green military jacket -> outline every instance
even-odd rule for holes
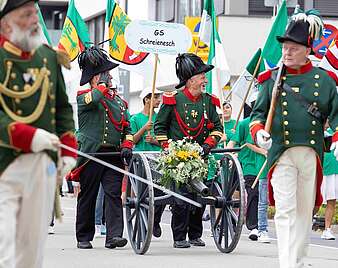
[[[58,135],[61,139],[66,136],[73,136],[74,125],[72,108],[68,101],[66,93],[64,80],[61,71],[59,54],[48,46],[44,45],[40,47],[35,51],[31,53],[23,52],[4,38],[0,36],[0,173],[18,156],[25,151],[15,147],[14,135],[16,131],[16,124],[20,123],[37,128],[41,128],[47,131]],[[15,136],[24,140],[26,135]],[[56,160],[56,155],[49,152],[53,159]],[[27,140],[28,144],[32,140]]]
[[[79,128],[77,134],[79,151],[87,153],[95,153],[102,147],[110,148],[114,151],[119,151],[124,142],[128,141],[132,142],[133,138],[129,122],[130,117],[127,108],[127,103],[117,95],[111,96],[107,91],[104,86],[100,85],[96,88],[87,90],[79,91],[77,96]],[[84,158],[79,156],[77,163],[77,167],[79,167],[87,160]]]
[[[324,124],[323,120],[319,120],[308,113],[304,107],[290,94],[282,90],[276,106],[275,116],[272,123],[271,136],[273,141],[272,146],[268,153],[268,167],[271,168],[285,150],[291,147],[298,146],[307,146],[313,148],[321,160],[323,159],[324,140],[323,135]],[[335,80],[325,70],[312,66],[310,61],[299,70],[289,69],[288,67],[284,80],[292,89],[296,94],[300,94],[310,103],[317,107],[324,116],[329,118],[331,128],[338,131],[338,97]],[[266,120],[270,105],[274,80],[271,79],[271,71],[268,71],[259,76],[260,86],[260,91],[251,116],[251,130],[257,129],[257,125],[265,125]],[[254,138],[257,131],[252,131]]]
[[[223,135],[222,131],[223,129],[220,120],[216,111],[216,105],[219,105],[219,100],[214,96],[204,93],[197,98],[193,98],[187,88],[175,94],[163,94],[163,103],[161,106],[154,125],[154,130],[156,137],[159,142],[165,141],[171,139],[175,141],[183,139],[185,137],[190,137],[201,145],[205,143],[215,146]],[[215,141],[210,143],[209,142],[213,140]]]

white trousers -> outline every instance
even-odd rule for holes
[[[309,147],[300,146],[287,149],[280,157],[273,172],[271,182],[273,188],[276,211],[275,218],[280,268],[293,268],[304,267],[303,259],[307,254],[309,234],[312,226],[312,214],[315,202],[316,178],[316,154],[314,150]]]
[[[56,168],[54,163],[46,153],[37,153],[35,154],[25,154],[18,157],[14,160],[0,176],[0,268],[37,268],[42,267],[42,259],[45,241],[47,237],[48,227],[51,221],[56,184]]]

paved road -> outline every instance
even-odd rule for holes
[[[170,226],[170,212],[166,211],[164,215],[162,225],[163,233],[162,237],[158,239],[154,238],[146,255],[141,256],[134,253],[129,244],[125,248],[109,250],[104,247],[104,238],[95,238],[93,242],[94,249],[90,250],[80,250],[76,248],[76,244],[74,232],[75,210],[75,199],[69,198],[62,198],[62,204],[65,215],[63,219],[63,223],[56,223],[55,229],[57,234],[49,235],[48,239],[43,267],[48,268],[71,268],[75,267],[88,268],[106,268],[145,267],[150,268],[171,267],[200,268],[226,267],[273,268],[278,266],[276,241],[274,239],[271,244],[261,244],[257,242],[250,241],[247,237],[247,230],[243,229],[242,237],[235,251],[229,254],[222,254],[216,248],[210,235],[209,226],[207,222],[205,228],[203,239],[207,244],[205,248],[174,249],[172,246],[172,240]],[[323,267],[328,268],[338,268],[338,241],[320,241],[320,233],[312,233],[309,256],[306,260],[308,267],[319,268]],[[272,235],[274,235],[272,222],[270,228]]]

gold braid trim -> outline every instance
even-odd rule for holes
[[[4,81],[4,85],[7,86],[9,80],[10,74],[13,64],[11,61],[7,61],[7,69],[6,76]],[[1,87],[1,82],[0,85]]]
[[[42,67],[36,80],[32,86],[27,86],[28,89],[24,91],[17,92],[10,89],[6,87],[7,83],[6,84],[6,79],[4,84],[0,83],[0,93],[12,98],[17,98],[21,99],[29,97],[36,93],[39,88],[40,88],[44,78],[45,78],[49,71],[48,71],[46,67]]]
[[[33,113],[28,116],[19,116],[12,111],[10,109],[7,105],[1,94],[0,95],[0,103],[2,106],[5,112],[12,120],[23,123],[28,124],[30,124],[38,119],[41,115],[44,109],[47,99],[49,88],[49,79],[47,74],[45,71],[45,79],[44,77],[41,93],[40,99],[38,104],[33,112]]]
[[[217,136],[221,138],[223,137],[223,133],[219,131],[212,131],[210,134],[210,136]]]

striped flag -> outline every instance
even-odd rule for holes
[[[223,92],[222,89],[230,80],[230,73],[227,61],[225,55],[220,36],[219,36],[216,25],[216,17],[213,0],[205,0],[204,4],[201,21],[199,33],[199,37],[202,42],[206,43],[209,47],[209,52],[208,59],[207,63],[215,66],[215,68],[211,71],[206,74],[208,80],[208,84],[206,88],[206,91],[219,97],[222,99],[221,93]]]
[[[85,23],[78,12],[74,4],[74,0],[70,0],[67,13],[58,47],[58,48],[66,51],[73,62],[79,54],[84,50],[86,46],[88,46],[90,42],[89,33],[87,27]]]
[[[39,23],[41,28],[44,35],[43,38],[44,36],[44,41],[43,41],[44,43],[49,45],[52,46],[51,38],[50,38],[45,22],[40,9],[38,3],[35,4],[35,5],[38,11]]]

